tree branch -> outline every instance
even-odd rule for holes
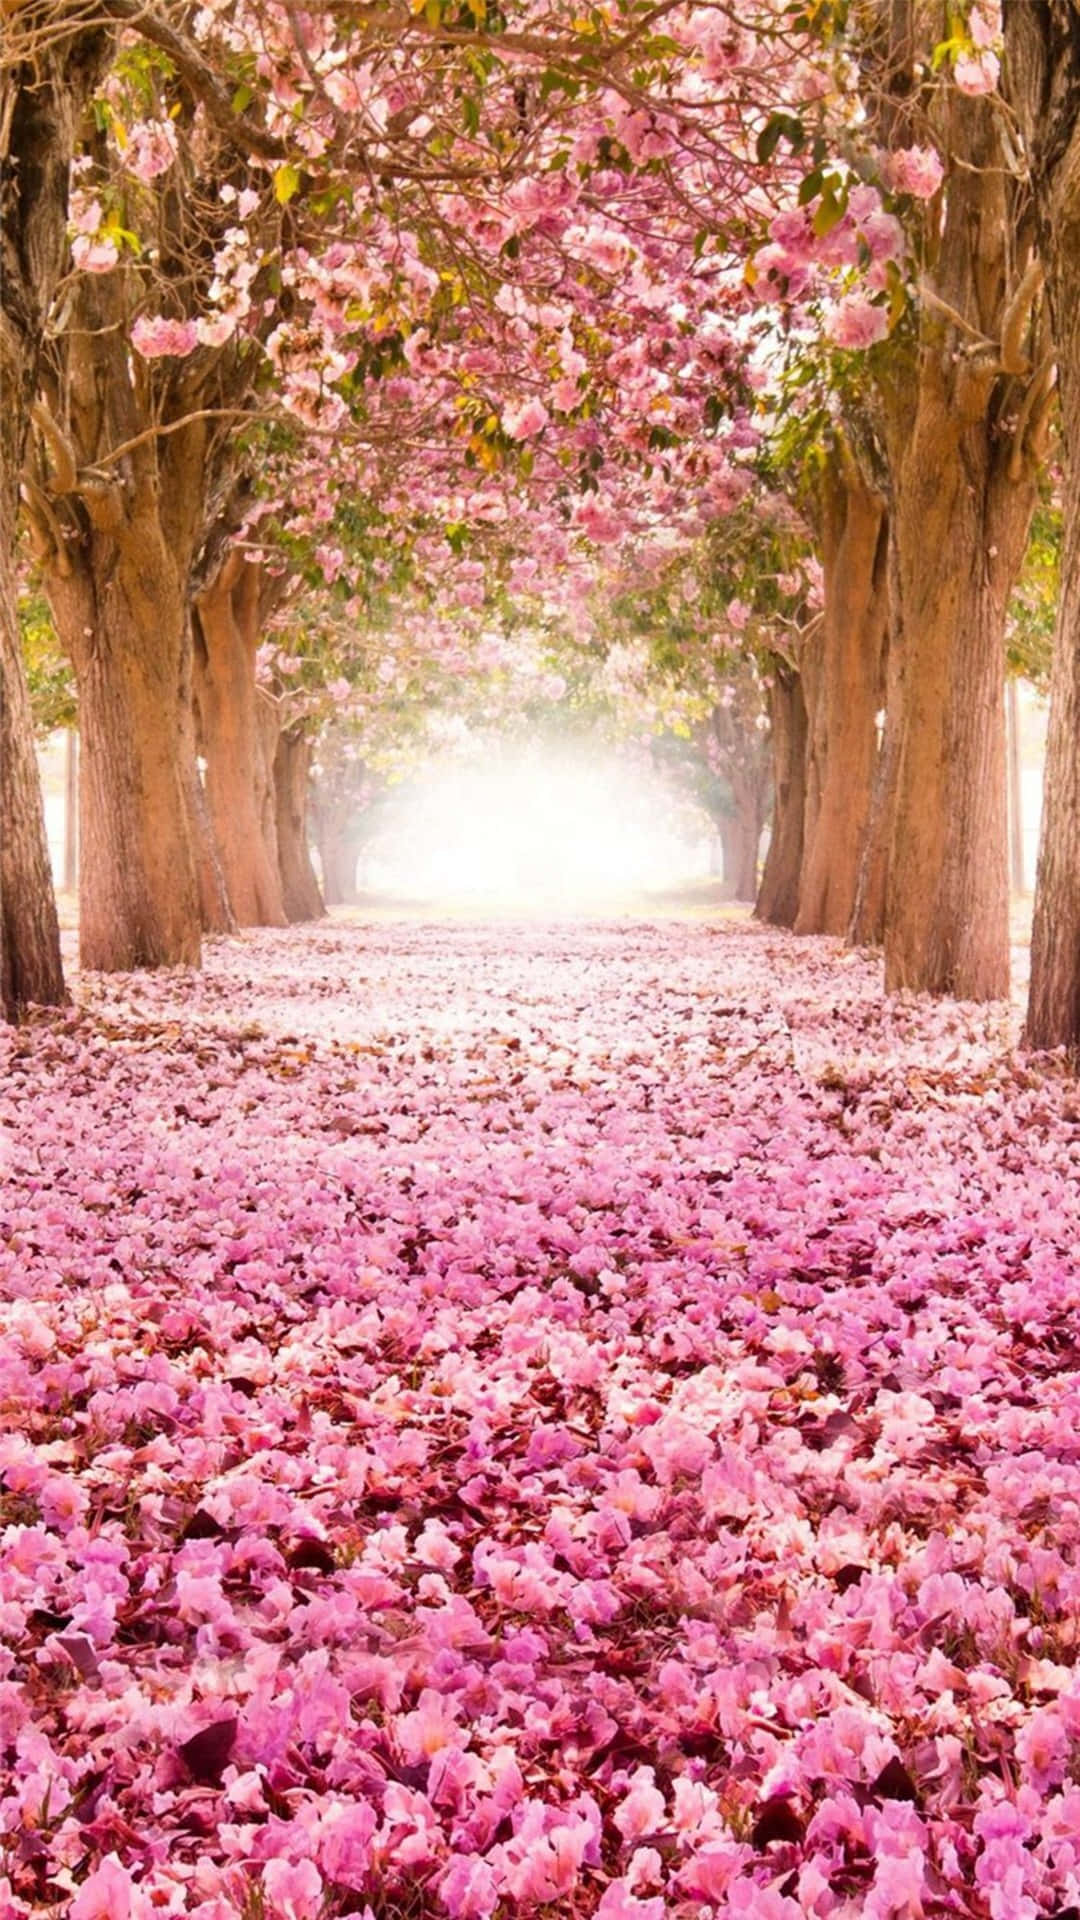
[[[212,69],[193,42],[139,0],[101,0],[101,10],[105,17],[128,25],[168,55],[178,72],[220,133],[236,148],[269,160],[284,159],[287,149],[282,141],[234,109],[228,94]]]
[[[79,486],[77,461],[74,449],[64,430],[44,400],[39,399],[31,408],[31,416],[34,423],[40,430],[48,447],[54,469],[55,491],[59,494],[69,494],[77,491]]]
[[[1024,335],[1034,302],[1043,284],[1043,269],[1040,261],[1034,255],[1006,306],[1002,317],[1000,354],[1002,372],[1026,374],[1031,371],[1030,361],[1022,350]]]

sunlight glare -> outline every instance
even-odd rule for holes
[[[361,877],[366,888],[385,893],[526,909],[579,911],[647,891],[679,885],[708,873],[709,827],[704,816],[676,796],[654,773],[632,769],[614,755],[584,757],[535,752],[507,759],[496,753],[485,765],[437,765],[408,785],[389,806],[382,830],[370,844]]]

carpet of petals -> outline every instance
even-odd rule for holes
[[[1025,1920],[1080,1912],[1080,1096],[1058,1063],[1019,1057],[1003,1010],[882,1001],[873,962],[741,925],[626,923],[595,926],[337,925],[216,943],[202,975],[80,982],[81,1008],[0,1040],[0,1920],[48,1910],[79,1920],[210,1920],[550,1916]]]

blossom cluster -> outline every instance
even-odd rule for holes
[[[745,925],[342,925],[214,943],[204,972],[82,982],[77,1010],[0,1036],[0,1913],[15,1920],[46,1904],[82,1920],[250,1916],[586,1916],[1035,1920],[1080,1903],[1080,1430],[1077,1365],[1080,1114],[1069,1081],[1014,1054],[1001,1010],[883,1001],[871,962]]]

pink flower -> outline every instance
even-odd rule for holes
[[[656,1787],[654,1770],[646,1765],[637,1769],[632,1779],[630,1788],[613,1816],[615,1825],[626,1840],[634,1840],[644,1835],[655,1833],[665,1822],[665,1802],[663,1796]]]
[[[851,350],[865,349],[885,339],[890,331],[887,309],[874,304],[863,295],[851,294],[843,299],[830,315],[826,323],[826,334],[835,346]]]
[[[134,323],[131,330],[132,346],[145,359],[170,356],[185,357],[195,349],[199,339],[197,323],[193,321],[170,319],[164,316],[140,316]]]
[[[139,180],[147,184],[168,170],[175,161],[177,150],[177,137],[173,122],[144,122],[132,130],[128,147],[124,156],[126,164]]]
[[[499,1890],[494,1872],[484,1859],[456,1853],[451,1855],[438,1889],[440,1899],[453,1920],[487,1920],[499,1903]]]
[[[137,1920],[150,1911],[150,1902],[137,1886],[115,1853],[109,1853],[84,1882],[69,1908],[69,1920]]]
[[[284,1916],[284,1920],[309,1920],[318,1912],[323,1892],[323,1880],[313,1860],[305,1859],[295,1862],[282,1858],[276,1858],[267,1862],[263,1869],[262,1882],[266,1896],[275,1911]]]
[[[956,85],[961,92],[970,96],[980,96],[988,94],[997,86],[1000,70],[1000,64],[997,55],[988,47],[976,53],[960,55],[956,60],[953,69],[953,77]]]
[[[196,331],[199,344],[214,347],[224,345],[236,333],[237,319],[235,314],[223,312],[200,316],[196,322]]]
[[[532,398],[516,408],[511,406],[504,409],[501,418],[502,425],[509,438],[518,441],[534,437],[540,433],[548,423],[550,417],[547,410],[538,398]]]
[[[729,624],[738,632],[745,631],[751,616],[751,608],[746,604],[737,598],[730,601],[727,606],[727,617]]]
[[[638,1898],[631,1892],[625,1879],[618,1879],[610,1883],[597,1909],[597,1920],[663,1920],[668,1908],[663,1897],[657,1896],[644,1899]]]
[[[106,273],[116,266],[119,258],[119,250],[111,238],[80,233],[74,239],[72,245],[72,256],[74,264],[80,270],[91,273]]]
[[[1060,1713],[1053,1707],[1038,1709],[1016,1735],[1015,1747],[1017,1756],[1036,1789],[1043,1792],[1047,1787],[1059,1785],[1063,1779],[1070,1749],[1069,1734]]]
[[[908,194],[917,199],[930,200],[940,187],[944,176],[944,165],[937,151],[930,147],[913,146],[893,152],[888,161],[888,177],[894,191]]]

